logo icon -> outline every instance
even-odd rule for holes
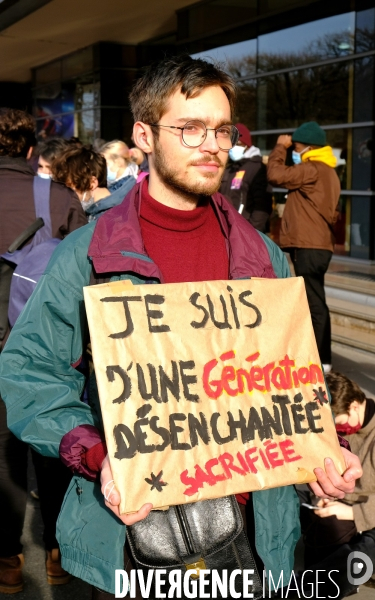
[[[358,586],[363,584],[367,582],[371,577],[373,573],[373,563],[371,559],[365,554],[359,551],[355,551],[350,553],[347,560],[347,577],[350,584]]]

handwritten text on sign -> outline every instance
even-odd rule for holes
[[[155,508],[248,491],[314,480],[313,468],[323,465],[324,457],[331,456],[341,472],[344,467],[336,436],[312,327],[302,278],[283,280],[222,281],[133,287],[125,281],[85,288],[85,299],[107,444],[114,478],[121,495],[121,512],[136,511],[146,502],[152,502]]]

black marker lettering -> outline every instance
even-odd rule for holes
[[[199,395],[190,393],[189,386],[190,385],[197,383],[197,375],[186,375],[184,371],[187,370],[191,370],[195,368],[195,362],[191,360],[192,361],[179,361],[181,381],[183,388],[184,395],[185,399],[190,401],[197,402],[199,401]]]
[[[160,310],[156,310],[150,309],[149,305],[151,304],[162,305],[165,301],[165,297],[157,294],[148,294],[144,296],[145,302],[149,331],[152,333],[157,333],[166,332],[170,331],[170,327],[167,324],[155,325],[152,324],[151,319],[163,319],[164,313]]]
[[[111,402],[115,403],[119,403],[124,402],[130,397],[132,388],[130,377],[128,375],[119,365],[110,365],[112,366],[107,366],[106,371],[107,378],[109,382],[113,382],[115,379],[115,374],[119,375],[122,380],[123,386],[123,390],[121,394]]]
[[[117,450],[114,455],[114,457],[120,460],[124,458],[128,459],[132,458],[136,455],[137,451],[137,443],[135,438],[131,430],[124,424],[119,424],[114,427],[113,431],[115,442],[116,442]],[[126,439],[125,443],[124,435]]]
[[[119,297],[115,296],[113,297],[108,297],[100,299],[103,302],[122,302],[124,308],[127,326],[125,331],[117,333],[111,334],[108,336],[115,339],[122,339],[127,337],[132,334],[134,330],[134,326],[129,307],[128,303],[132,301],[142,301],[142,298],[140,296],[126,297]]]
[[[199,292],[194,292],[189,299],[190,303],[195,307],[204,312],[204,316],[201,322],[193,321],[190,324],[192,327],[197,329],[200,328],[205,327],[209,318],[209,314],[207,310],[204,306],[197,304],[197,301],[200,296]]]
[[[254,311],[256,315],[256,319],[253,323],[245,325],[246,327],[250,328],[254,328],[260,325],[262,321],[262,316],[259,310],[254,304],[250,303],[245,300],[246,297],[252,294],[252,292],[250,291],[243,291],[239,296],[239,301],[244,305],[254,310]]]

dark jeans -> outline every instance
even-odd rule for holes
[[[16,438],[9,430],[6,423],[6,411],[4,402],[0,398],[0,542],[0,557],[6,557],[13,556],[22,552],[21,538],[23,527],[26,507],[27,493],[27,481],[28,445]],[[40,501],[41,513],[44,525],[43,540],[47,551],[59,547],[55,536],[56,530],[56,522],[66,490],[71,478],[71,472],[57,459],[44,457],[33,451],[32,456],[36,474]]]
[[[260,577],[263,570],[264,566],[255,549],[255,529],[251,493],[250,495],[250,499],[246,505],[239,504],[239,506],[244,524],[244,528],[247,534]],[[124,552],[124,569],[130,574],[130,570],[136,568],[128,544],[126,542]],[[98,588],[92,587],[92,600],[115,600],[115,595],[110,594],[97,589]],[[136,600],[144,600],[137,585],[137,591]]]
[[[326,303],[324,287],[324,277],[329,265],[332,255],[332,251],[324,250],[292,248],[290,252],[291,259],[297,276],[302,276],[305,282],[307,297],[311,315],[314,332],[321,362],[324,364],[331,364],[331,328],[329,310]]]

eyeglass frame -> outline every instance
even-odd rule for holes
[[[150,123],[149,125],[152,127],[163,127],[175,129],[178,129],[182,131],[182,137],[183,141],[187,147],[193,148],[197,148],[203,144],[207,140],[207,131],[215,131],[215,138],[217,141],[217,133],[224,125],[221,126],[216,129],[214,128],[208,128],[204,122],[197,119],[194,119],[187,121],[183,127],[162,125],[163,124],[154,124]],[[205,128],[206,133],[205,137],[201,143],[196,146],[191,146],[188,144],[186,142],[183,135],[183,132],[187,124],[193,122],[197,122],[202,124]],[[235,141],[230,148],[226,149],[221,148],[218,144],[220,150],[228,152],[237,144],[240,136],[240,132],[235,126],[231,124],[227,124],[237,133],[237,137]]]

